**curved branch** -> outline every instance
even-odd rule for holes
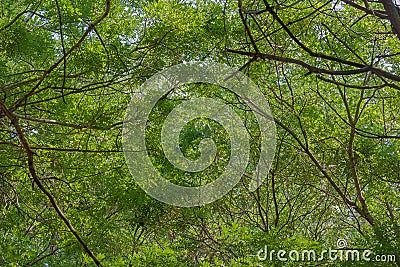
[[[80,46],[89,34],[95,27],[97,25],[106,18],[110,11],[111,7],[111,0],[106,0],[106,7],[104,13],[96,20],[91,24],[90,24],[85,32],[82,36],[69,50],[65,52],[63,56],[48,69],[43,74],[33,88],[25,96],[20,99],[14,104],[10,110],[12,112],[21,104],[25,102],[33,94],[51,72],[55,69],[76,49]]]
[[[398,10],[392,1],[393,0],[380,0],[380,1],[383,5],[385,9],[389,19],[390,20],[393,32],[396,34],[400,41],[400,10]]]
[[[49,192],[41,181],[37,174],[34,164],[34,153],[31,148],[26,139],[17,118],[9,111],[1,101],[0,104],[0,108],[4,113],[8,117],[15,128],[18,136],[26,153],[28,162],[28,168],[33,180],[37,185],[42,192],[46,195],[50,202],[52,206],[65,224],[69,230],[75,237],[81,245],[86,253],[90,256],[97,266],[102,266],[99,261],[72,225],[59,206],[53,195]]]
[[[285,63],[290,63],[294,64],[299,65],[307,69],[310,73],[314,73],[336,75],[351,75],[365,73],[369,71],[379,76],[387,78],[391,80],[400,82],[400,76],[395,75],[377,68],[365,65],[361,65],[361,67],[357,69],[339,71],[327,69],[320,68],[316,67],[297,59],[290,58],[273,55],[268,54],[260,53],[249,52],[231,49],[227,49],[227,52],[243,55],[253,58],[253,57],[277,61]],[[388,86],[398,89],[398,86],[393,87],[391,83],[387,83],[387,87]]]
[[[341,0],[348,5],[353,7],[366,13],[367,14],[373,15],[382,19],[388,19],[388,17],[383,11],[377,10],[372,10],[368,8],[362,6],[358,4],[351,0]]]

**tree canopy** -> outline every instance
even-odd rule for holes
[[[319,261],[319,266],[400,266],[400,121],[400,1],[396,0],[239,0],[235,1],[205,0],[138,1],[2,0],[0,7],[0,266],[300,266],[295,260],[263,262],[255,255],[262,249],[302,250],[336,248],[338,240],[346,240],[346,249],[372,250],[375,261]],[[158,172],[174,184],[195,186],[213,181],[223,172],[229,161],[231,149],[228,132],[218,122],[205,118],[190,121],[180,133],[179,144],[184,156],[194,160],[200,156],[199,147],[204,138],[213,138],[218,155],[208,169],[200,172],[188,173],[173,166],[164,155],[161,140],[162,126],[171,110],[190,99],[205,97],[219,99],[232,108],[244,122],[250,138],[250,160],[241,181],[224,197],[208,205],[184,208],[165,204],[150,197],[135,181],[127,167],[123,151],[122,136],[125,113],[131,99],[145,81],[163,69],[182,63],[199,61],[221,63],[243,72],[257,85],[269,104],[276,126],[276,144],[274,161],[262,185],[254,192],[249,191],[247,185],[260,154],[260,131],[253,114],[238,96],[221,87],[197,83],[177,88],[158,101],[150,114],[145,137],[148,154]],[[378,262],[374,255],[395,255],[390,262]]]

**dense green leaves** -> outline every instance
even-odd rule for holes
[[[374,255],[396,255],[397,263],[321,261],[322,266],[392,266],[400,264],[399,245],[400,166],[399,161],[400,40],[395,33],[396,17],[382,3],[391,3],[399,10],[399,1],[313,1],[111,1],[108,13],[106,1],[78,1],[72,0],[34,1],[0,1],[0,266],[95,266],[97,261],[107,266],[300,266],[297,261],[260,261],[255,255],[267,245],[269,249],[302,250],[336,248],[338,238],[346,240],[350,249],[370,249]],[[164,155],[160,141],[163,121],[176,106],[191,98],[210,97],[223,101],[242,119],[250,136],[250,161],[241,182],[225,197],[207,206],[192,208],[177,208],[156,201],[139,188],[126,167],[121,141],[124,113],[131,97],[145,80],[160,70],[179,63],[200,60],[223,63],[243,71],[257,84],[269,103],[277,124],[277,145],[274,163],[263,185],[256,192],[249,192],[247,187],[260,155],[260,131],[253,114],[239,97],[222,88],[205,84],[195,84],[174,90],[159,101],[152,111],[146,129],[146,143],[148,154],[159,173],[175,184],[194,186],[214,181],[223,172],[230,158],[231,147],[227,131],[217,122],[204,117],[188,122],[180,134],[179,144],[183,154],[191,160],[200,157],[199,144],[205,138],[212,138],[218,150],[217,158],[206,170],[196,173],[185,172],[173,166]],[[303,262],[304,266],[315,266],[316,262]]]

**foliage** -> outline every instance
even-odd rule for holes
[[[271,249],[302,250],[335,248],[338,239],[346,239],[348,249],[370,249],[374,255],[396,255],[396,262],[321,262],[321,266],[400,266],[399,206],[400,202],[399,126],[400,94],[400,2],[387,0],[371,1],[352,0],[332,1],[301,0],[219,1],[150,0],[146,1],[4,0],[0,4],[0,266],[298,266],[299,262],[278,260],[261,262],[254,255],[266,246]],[[253,115],[235,95],[222,88],[201,84],[176,89],[159,102],[152,111],[146,132],[146,144],[151,158],[158,171],[174,183],[193,186],[213,181],[223,172],[230,156],[229,135],[217,122],[203,118],[189,122],[180,135],[180,147],[187,158],[198,159],[200,140],[211,137],[217,145],[219,158],[208,169],[200,173],[186,173],[172,166],[163,154],[160,139],[162,123],[173,108],[187,99],[205,96],[221,99],[242,118],[251,137],[251,159],[242,181],[225,197],[209,205],[195,208],[177,208],[156,201],[139,188],[126,167],[121,141],[124,113],[131,97],[145,80],[160,70],[179,63],[193,61],[221,62],[244,72],[259,86],[269,103],[277,126],[277,145],[274,163],[264,184],[254,193],[246,188],[260,154],[260,132]],[[306,262],[305,266],[314,266],[315,262]]]

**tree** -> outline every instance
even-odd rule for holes
[[[321,250],[335,245],[338,238],[347,239],[348,248],[369,248],[376,254],[395,255],[399,267],[399,164],[398,121],[400,78],[400,5],[398,1],[322,1],[304,0],[282,1],[90,1],[82,2],[62,0],[51,1],[1,1],[0,32],[0,148],[1,266],[220,266],[244,266],[262,264],[254,255],[267,244],[272,248]],[[224,63],[244,72],[257,84],[270,104],[277,127],[277,145],[274,163],[264,184],[253,193],[245,188],[252,173],[251,164],[242,181],[225,197],[210,205],[194,208],[177,208],[155,201],[137,186],[126,167],[121,142],[124,113],[132,95],[145,80],[160,70],[179,63],[201,60]],[[230,154],[227,132],[216,121],[201,119],[190,122],[181,134],[180,145],[185,156],[194,159],[199,156],[198,147],[202,138],[213,137],[221,157],[206,172],[190,175],[174,168],[161,153],[160,127],[171,110],[186,99],[204,96],[222,99],[242,117],[251,136],[251,163],[259,157],[258,129],[251,114],[239,99],[222,88],[196,84],[170,92],[153,110],[146,137],[149,154],[160,172],[178,184],[196,185],[197,180],[212,181],[223,171]],[[372,262],[325,262],[336,266],[371,266]],[[281,266],[282,262],[275,260],[269,264]],[[298,262],[290,261],[286,265],[298,266]]]

